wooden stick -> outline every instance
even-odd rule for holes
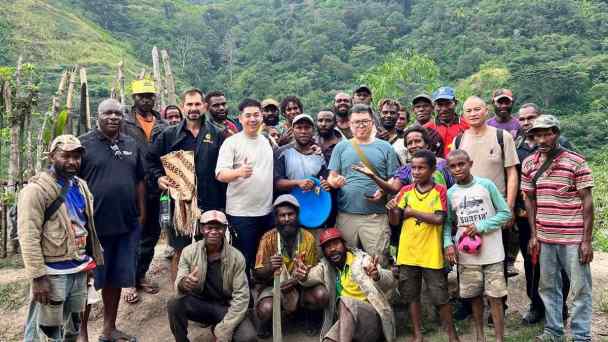
[[[282,342],[282,331],[281,308],[281,279],[282,267],[278,273],[274,273],[273,288],[273,316],[272,320],[273,336],[273,342]],[[277,255],[281,256],[281,239],[280,234],[277,230]]]
[[[70,71],[70,73],[67,96],[66,101],[66,108],[68,115],[68,120],[67,129],[70,134],[74,134],[75,125],[74,127],[75,120],[73,112],[73,102],[74,88],[76,80],[76,74],[77,66]],[[65,128],[64,131],[65,133]]]
[[[121,59],[121,61],[118,66],[118,73],[117,77],[118,81],[118,86],[120,97],[120,101],[122,105],[126,105],[125,88],[125,79],[123,70],[124,64],[124,60]]]
[[[18,182],[20,170],[20,155],[19,151],[20,135],[20,118],[17,111],[13,110],[12,97],[12,93],[10,84],[7,80],[4,85],[3,94],[5,105],[5,111],[9,120],[10,132],[10,152],[8,174],[8,183],[7,190],[11,193],[16,193],[18,189]],[[21,70],[22,58],[20,55],[18,62],[15,77],[15,84],[20,86],[21,80]],[[19,90],[16,88],[16,95]]]
[[[166,106],[164,95],[161,89],[163,81],[162,83],[160,68],[160,60],[158,48],[155,45],[152,50],[153,72],[154,81],[157,101],[155,103],[155,109],[158,111]]]
[[[84,123],[83,128],[86,133],[91,129],[92,124],[91,123],[91,118],[90,103],[88,85],[87,75],[86,68],[82,67],[80,70],[81,94],[80,92],[81,100],[81,121]]]
[[[171,65],[170,58],[167,51],[163,49],[161,53],[162,60],[165,73],[165,84],[167,96],[167,101],[169,105],[177,105],[177,100],[174,77],[172,71]]]

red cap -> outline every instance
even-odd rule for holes
[[[329,241],[336,239],[342,239],[342,235],[340,230],[337,228],[334,227],[323,230],[319,236],[319,241],[321,246],[322,245]]]

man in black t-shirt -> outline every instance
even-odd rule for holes
[[[122,288],[131,288],[135,286],[136,278],[136,256],[141,233],[141,226],[146,216],[144,171],[142,153],[134,139],[121,133],[120,129],[124,115],[119,102],[113,99],[107,99],[100,103],[98,111],[98,128],[80,137],[80,141],[88,152],[83,156],[79,176],[86,181],[94,197],[94,218],[97,231],[103,250],[105,265],[95,270],[95,287],[101,288],[104,305],[104,324],[100,339],[112,340],[121,339],[130,340],[130,336],[116,329],[116,320]],[[86,328],[90,308],[88,305],[81,327],[81,336],[89,335]]]

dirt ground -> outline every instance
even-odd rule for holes
[[[140,303],[133,305],[121,303],[118,322],[118,328],[137,336],[139,341],[173,341],[166,314],[166,302],[174,294],[168,280],[168,261],[161,256],[165,245],[159,245],[150,272],[151,278],[161,285],[161,292],[155,295],[140,294]],[[0,269],[0,287],[2,288],[0,314],[3,318],[0,322],[0,342],[17,341],[22,340],[22,333],[27,307],[28,286],[21,269],[8,266]],[[525,280],[523,274],[523,265],[520,257],[516,265],[521,274],[509,281],[509,308],[507,312],[507,341],[531,341],[542,329],[542,324],[531,327],[523,327],[520,323],[522,313],[526,310],[528,302],[525,293]],[[596,253],[592,268],[594,286],[593,290],[594,310],[592,327],[595,341],[608,341],[608,314],[601,312],[599,308],[602,300],[604,309],[608,306],[608,253]],[[309,337],[305,335],[298,322],[291,321],[286,330],[284,342],[311,342],[318,341],[318,337]],[[403,308],[396,308],[398,341],[405,341],[410,335],[406,313]],[[94,307],[89,328],[91,341],[95,341],[101,330],[101,307]],[[427,341],[446,341],[437,327],[437,323],[427,320],[424,324]],[[209,330],[192,324],[190,331],[191,341],[196,342],[212,341]],[[474,341],[470,322],[461,322],[457,326],[462,341]],[[487,332],[489,341],[493,331],[488,327]]]

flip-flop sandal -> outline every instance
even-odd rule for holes
[[[120,341],[133,342],[137,342],[137,338],[117,329],[111,333],[112,342],[113,341],[117,341],[116,342]]]
[[[131,304],[135,304],[139,302],[140,300],[138,293],[136,288],[128,288],[123,295],[123,299],[126,303]]]

